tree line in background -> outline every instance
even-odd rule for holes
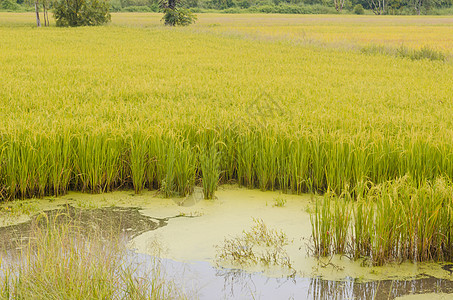
[[[186,0],[181,6],[187,9],[191,9],[194,12],[200,12],[212,10],[221,10],[225,12],[236,13],[244,12],[257,13],[291,13],[300,14],[321,13],[352,12],[358,14],[362,14],[368,11],[378,15],[391,14],[453,14],[453,0]],[[163,12],[165,9],[159,0],[110,0],[109,7],[110,11],[124,11],[133,12],[137,11],[148,12]],[[38,4],[45,13],[43,23],[45,24],[48,20],[46,13],[49,8],[56,9],[55,3],[60,3],[65,1],[45,0],[32,1],[30,0],[0,0],[0,10],[19,11],[34,11]],[[75,2],[83,3],[93,2],[95,6],[103,6],[105,1],[101,0],[80,0]]]
[[[220,11],[230,13],[273,13],[306,14],[349,13],[362,14],[366,13],[379,15],[418,14],[453,14],[453,0],[186,0],[182,3],[178,0],[178,5],[181,10],[185,9],[187,14],[189,8],[191,12]],[[93,25],[95,19],[100,20],[102,24],[109,21],[106,11],[147,12],[165,12],[164,22],[189,22],[194,20],[180,19],[173,9],[173,14],[168,13],[168,8],[159,0],[36,0],[0,0],[0,10],[7,11],[44,11],[42,22],[37,13],[37,25],[41,27],[41,21],[44,26],[48,25],[48,9],[53,10],[57,16],[63,13],[73,14],[73,18],[69,17],[65,22],[70,26],[85,25]],[[74,11],[84,11],[85,17],[81,20],[76,18]],[[170,0],[167,4],[174,3]]]

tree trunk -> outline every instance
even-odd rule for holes
[[[48,16],[48,9],[45,2],[43,2],[43,10],[44,22],[44,26],[48,27],[49,25],[50,27],[50,24]]]
[[[41,23],[40,19],[39,12],[38,2],[36,0],[35,4],[35,8],[36,16],[37,27],[41,27]]]

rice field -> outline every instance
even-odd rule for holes
[[[34,28],[32,14],[4,14],[0,15],[0,170],[0,199],[5,200],[63,194],[71,190],[95,193],[132,188],[137,194],[146,189],[160,190],[164,197],[185,196],[201,185],[206,199],[214,198],[217,185],[235,182],[246,187],[295,193],[326,193],[324,202],[317,204],[312,215],[313,252],[319,256],[344,254],[353,259],[365,257],[374,265],[397,261],[451,260],[453,153],[453,66],[451,58],[453,26],[448,18],[320,16],[200,15],[198,24],[188,28],[168,28],[161,25],[157,14],[116,14],[110,26],[94,28]]]
[[[69,190],[105,192],[120,188],[132,188],[138,193],[145,188],[161,190],[167,196],[190,194],[195,185],[203,185],[206,198],[211,198],[218,183],[236,182],[247,187],[268,190],[279,189],[289,193],[355,191],[355,187],[367,181],[377,184],[409,175],[416,185],[441,177],[453,179],[452,83],[453,67],[451,61],[415,60],[377,53],[367,54],[342,48],[300,43],[287,35],[316,17],[288,17],[290,30],[280,34],[282,17],[277,18],[274,30],[266,15],[262,30],[272,30],[278,39],[263,39],[260,33],[241,35],[229,18],[257,20],[255,16],[232,16],[202,15],[197,26],[180,29],[167,28],[159,24],[159,16],[143,14],[114,14],[112,25],[98,28],[36,28],[20,25],[29,14],[1,14],[16,21],[1,22],[0,67],[0,198],[7,199],[62,194]],[[423,18],[424,25],[449,34],[453,28],[444,18]],[[406,34],[414,20],[410,18],[395,18],[392,22]],[[434,36],[429,43],[433,48],[449,47],[451,41]],[[319,17],[333,31],[329,16]],[[138,20],[147,19],[141,26],[131,21],[136,15]],[[419,44],[425,43],[424,35],[419,35]],[[379,28],[381,21],[376,21],[374,26]]]

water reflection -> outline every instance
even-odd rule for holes
[[[434,293],[453,293],[453,282],[448,280],[431,277],[422,278],[409,280],[385,280],[362,283],[350,278],[340,282],[336,281],[329,281],[318,278],[311,279],[308,298],[313,299],[356,299],[393,299],[400,296],[413,294]]]
[[[453,281],[426,276],[407,280],[385,280],[369,282],[363,282],[347,277],[342,281],[331,281],[320,278],[302,278],[297,276],[288,278],[271,278],[259,273],[248,273],[238,269],[215,268],[208,262],[183,263],[167,259],[161,259],[166,275],[173,279],[191,295],[193,299],[284,299],[378,299],[393,299],[399,296],[413,294],[434,293],[453,293]],[[140,234],[166,225],[172,217],[159,219],[144,216],[140,213],[138,208],[124,208],[114,207],[89,210],[75,208],[71,206],[67,206],[60,209],[45,212],[45,218],[34,217],[31,221],[16,225],[0,228],[0,242],[5,250],[17,248],[19,242],[25,242],[34,226],[46,226],[46,218],[51,222],[63,222],[74,221],[77,226],[87,234],[94,230],[110,234],[114,232],[124,235],[126,242]],[[150,255],[136,253],[131,249],[126,256],[125,261],[135,264],[138,269],[142,268],[144,275],[151,264],[155,264],[156,259]],[[445,269],[450,270],[452,265],[446,265]],[[8,260],[7,254],[3,259]]]
[[[208,262],[183,263],[167,259],[161,259],[167,276],[173,279],[180,286],[184,286],[186,291],[197,292],[193,299],[229,299],[233,300],[258,299],[270,300],[281,299],[314,299],[319,300],[336,299],[340,300],[353,299],[393,299],[399,296],[428,293],[453,293],[453,281],[435,278],[427,276],[408,280],[386,280],[367,282],[363,282],[347,277],[342,281],[332,281],[319,278],[303,278],[299,277],[281,278],[271,278],[259,273],[248,273],[238,269],[213,268]],[[148,255],[135,253],[136,259],[145,265],[152,262],[152,258]]]

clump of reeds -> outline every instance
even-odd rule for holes
[[[332,193],[327,194],[321,203],[316,203],[315,211],[311,216],[314,254],[322,256],[337,254],[345,254],[349,257],[356,259],[365,257],[374,265],[381,265],[388,262],[415,261],[451,261],[453,257],[453,185],[446,179],[440,178],[432,183],[427,181],[417,186],[408,175],[399,179],[376,185],[370,185],[359,194],[356,202],[351,201],[353,195],[349,192],[345,192],[338,196]]]
[[[54,219],[48,219],[44,222],[47,226],[35,226],[27,244],[21,247],[19,251],[11,250],[0,257],[0,296],[4,299],[177,299],[186,298],[173,282],[165,278],[161,264],[157,258],[144,271],[139,269],[139,265],[130,262],[130,254],[120,236],[112,235],[107,239],[95,231],[84,236],[70,220],[62,223],[57,221],[58,216]]]

